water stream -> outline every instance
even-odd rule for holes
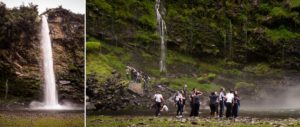
[[[46,106],[49,107],[54,107],[58,106],[58,100],[56,88],[55,78],[53,64],[52,48],[51,41],[49,33],[49,28],[47,20],[47,19],[43,14],[42,19],[41,40],[41,45],[43,57],[43,64],[44,82],[45,87],[44,88],[44,101]]]
[[[57,90],[56,86],[54,69],[53,64],[53,57],[52,46],[49,32],[49,27],[47,19],[45,15],[42,15],[42,21],[40,37],[42,53],[43,62],[43,66],[44,86],[44,102],[42,103],[36,102],[32,102],[31,105],[31,109],[46,110],[54,110],[71,109],[71,107],[67,106],[63,106],[59,104],[58,99]]]
[[[160,8],[160,0],[156,0],[155,7],[156,12],[156,16],[158,27],[159,32],[160,36],[161,47],[160,64],[160,72],[166,72],[166,50],[165,37],[166,30],[167,30],[165,22],[163,19],[161,14],[159,10]]]

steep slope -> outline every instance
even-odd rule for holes
[[[126,66],[131,66],[144,73],[148,74],[152,79],[150,83],[153,89],[157,86],[164,85],[174,90],[182,89],[186,82],[189,90],[195,87],[205,92],[206,96],[209,92],[217,90],[221,87],[225,87],[228,89],[238,89],[242,94],[242,99],[246,98],[253,103],[260,101],[268,94],[273,95],[283,90],[282,86],[288,85],[291,88],[295,88],[296,83],[286,83],[286,77],[293,79],[298,79],[299,74],[300,46],[299,39],[300,35],[299,4],[296,0],[279,0],[267,1],[263,0],[241,1],[211,1],[207,0],[193,1],[184,0],[176,1],[162,0],[159,9],[166,23],[167,31],[166,37],[167,47],[167,73],[159,73],[160,41],[157,27],[155,9],[154,10],[155,1],[145,1],[131,0],[127,1],[87,0],[87,34],[89,35],[87,39],[87,79],[92,82],[87,82],[88,92],[88,96],[93,97],[90,102],[101,99],[96,96],[102,91],[106,91],[107,84],[114,85],[110,81],[115,78],[113,74],[117,71],[120,75],[115,84],[123,84],[126,91],[131,83],[126,77],[125,70]]]

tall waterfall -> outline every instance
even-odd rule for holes
[[[158,26],[159,34],[160,32],[161,44],[161,48],[160,65],[160,72],[166,72],[166,49],[167,51],[164,38],[166,30],[167,30],[166,27],[165,21],[163,20],[162,15],[161,15],[159,10],[160,6],[160,0],[156,0],[155,7],[156,13],[156,17]]]
[[[55,107],[59,105],[58,103],[58,99],[57,95],[55,79],[53,64],[52,48],[51,41],[49,33],[49,28],[48,24],[47,19],[43,14],[42,16],[41,37],[41,45],[43,57],[43,64],[44,82],[44,102],[46,107]]]
[[[42,52],[43,64],[44,87],[44,102],[39,102],[35,101],[31,102],[30,107],[31,109],[38,110],[80,110],[82,109],[71,103],[64,101],[64,104],[62,105],[58,103],[58,98],[56,85],[55,81],[55,77],[53,63],[53,55],[51,41],[49,33],[49,29],[48,22],[46,16],[42,15],[42,21],[40,35],[40,39]]]

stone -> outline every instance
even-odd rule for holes
[[[71,81],[64,80],[60,80],[59,83],[63,85],[68,84],[72,83],[71,82]]]
[[[194,120],[195,121],[191,121],[191,124],[194,125],[198,125],[198,122]]]
[[[135,94],[142,96],[144,93],[144,89],[143,91],[142,84],[140,83],[130,83],[128,87],[128,89],[129,91],[134,93]]]

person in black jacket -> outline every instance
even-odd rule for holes
[[[232,117],[237,118],[238,117],[238,113],[240,105],[240,98],[237,91],[234,91],[233,107],[232,113]]]
[[[192,116],[198,116],[199,114],[200,107],[201,101],[201,96],[203,93],[199,91],[197,91],[195,95],[193,97],[193,111]]]
[[[218,103],[218,99],[217,92],[211,92],[211,95],[209,97],[210,101],[209,104],[211,112],[210,115],[211,113],[211,117],[216,117],[217,115]]]

